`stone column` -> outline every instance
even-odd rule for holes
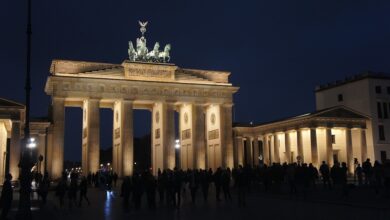
[[[287,163],[292,163],[291,158],[291,149],[290,134],[287,130],[285,133],[285,143],[286,157],[287,157],[286,159]]]
[[[230,104],[223,104],[225,105],[221,105],[221,132],[222,140],[221,138],[222,159],[222,166],[224,167],[228,167],[232,168],[234,166],[233,163],[233,145],[232,141],[233,141],[232,119],[232,105]]]
[[[316,128],[310,128],[310,134],[311,148],[312,158],[313,166],[318,167],[320,166],[318,156],[317,136],[316,132]]]
[[[361,162],[360,161],[361,165],[365,160],[366,162],[367,156],[367,148],[366,133],[365,129],[360,129],[360,134],[361,150],[361,157],[362,155]]]
[[[346,138],[346,153],[347,163],[348,169],[350,173],[354,173],[354,165],[353,156],[352,139],[352,133],[351,128],[346,128],[345,132]]]
[[[64,133],[65,113],[64,98],[60,98],[54,97],[52,100],[52,116],[53,124],[52,147],[52,166],[51,170],[53,179],[61,178],[63,170],[64,156]]]
[[[174,109],[174,104],[172,103],[165,103],[164,105],[164,109],[162,113],[163,119],[163,125],[162,136],[164,141],[163,146],[164,156],[165,160],[163,161],[164,163],[164,169],[174,169],[175,165],[175,133],[174,114],[175,110]]]
[[[192,131],[194,139],[194,148],[196,152],[196,168],[201,169],[205,169],[206,167],[206,153],[205,132],[205,118],[204,109],[203,105],[198,104],[194,104],[193,107],[193,127]]]
[[[10,164],[9,168],[10,172],[13,177],[14,180],[17,180],[19,176],[19,169],[18,165],[20,160],[21,152],[21,148],[20,129],[20,122],[18,121],[13,121],[12,123],[11,138],[10,155]]]
[[[276,163],[280,163],[280,157],[279,150],[280,146],[278,145],[280,145],[279,140],[277,133],[276,132],[273,136],[274,140],[274,162]]]
[[[83,108],[83,140],[82,163],[83,171],[87,173],[90,172],[94,173],[99,170],[100,142],[100,117],[99,100],[95,99],[89,99],[84,101]]]
[[[268,138],[266,134],[264,134],[263,139],[263,159],[264,163],[270,165],[271,161],[270,154],[270,147],[268,142]]]
[[[52,176],[52,171],[53,153],[53,128],[51,124],[48,129],[47,138],[47,144],[46,157],[45,161],[46,165],[45,172],[46,170],[49,174],[49,176]]]
[[[325,138],[326,144],[327,162],[330,167],[333,166],[333,154],[332,141],[332,137],[331,128],[327,127],[326,130],[326,134]]]
[[[236,137],[237,155],[237,168],[240,165],[244,166],[243,161],[244,163],[244,155],[243,138],[241,136],[237,136],[239,137]]]
[[[259,148],[258,137],[255,137],[253,141],[255,142],[253,142],[254,144],[253,149],[253,153],[254,165],[257,166],[259,165]]]
[[[128,100],[125,100],[121,103],[123,103],[122,117],[122,136],[121,140],[122,144],[122,153],[123,151],[122,160],[122,176],[129,176],[133,174],[134,155],[133,136],[133,102]]]
[[[126,100],[122,100],[114,102],[114,108],[113,115],[114,113],[113,138],[113,169],[120,177],[132,175],[133,169],[133,116],[132,101]]]
[[[297,146],[298,156],[300,156],[301,160],[301,161],[299,162],[304,163],[304,159],[303,146],[302,133],[301,129],[297,129]]]

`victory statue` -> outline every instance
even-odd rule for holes
[[[160,46],[159,42],[156,42],[152,51],[149,52],[148,48],[147,47],[147,41],[145,37],[146,27],[148,23],[147,21],[143,22],[139,21],[140,29],[142,35],[141,37],[136,39],[136,47],[135,49],[131,40],[128,45],[129,45],[128,52],[129,60],[133,62],[139,61],[140,62],[149,62],[162,63],[166,63],[170,61],[170,55],[171,45],[169,44],[165,45],[164,50],[165,51],[159,51]]]

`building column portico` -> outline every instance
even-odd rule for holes
[[[278,134],[276,133],[274,133],[273,136],[274,150],[273,148],[274,152],[274,157],[273,161],[276,163],[280,163],[280,153],[279,155],[280,142],[278,136]]]
[[[304,159],[303,146],[302,131],[301,129],[297,129],[297,152],[298,150],[297,155],[298,156],[300,157],[300,162],[303,163],[305,158]]]
[[[11,138],[10,157],[10,161],[9,172],[10,172],[14,179],[18,179],[19,175],[19,166],[18,166],[20,159],[21,154],[21,150],[20,127],[20,122],[18,121],[13,121],[12,123],[11,134]]]
[[[290,134],[287,130],[284,134],[285,140],[285,146],[286,154],[285,152],[286,158],[287,163],[292,163],[293,160],[291,160],[291,147]]]
[[[263,154],[263,159],[264,163],[270,165],[272,161],[271,162],[270,153],[269,139],[266,133],[265,135],[264,133],[263,138],[263,147],[264,145]]]
[[[82,164],[82,168],[84,172],[89,173],[89,172],[94,173],[99,170],[100,152],[100,116],[99,101],[101,100],[95,99],[86,99],[83,103],[83,135]]]
[[[52,158],[51,169],[51,173],[53,180],[61,177],[63,171],[64,159],[64,129],[65,121],[64,123],[65,115],[65,111],[64,98],[53,97],[52,102],[52,118],[53,122],[52,149],[51,154]]]
[[[194,104],[193,107],[193,118],[192,116],[193,127],[192,132],[193,130],[194,144],[194,148],[196,156],[196,168],[201,169],[206,169],[206,151],[205,130],[205,121],[204,106],[199,104]]]
[[[366,134],[366,130],[362,128],[360,130],[360,136],[361,150],[361,154],[362,158],[361,159],[362,163],[368,158],[367,155],[367,145]]]
[[[114,103],[113,116],[114,121],[113,126],[113,169],[120,177],[132,175],[133,171],[133,157],[134,159],[133,152],[133,102],[130,100],[119,100]]]
[[[317,136],[316,128],[310,128],[310,134],[311,152],[313,165],[316,167],[318,167],[320,166],[318,156]]]
[[[259,143],[258,138],[256,135],[255,138],[253,140],[253,155],[254,165],[257,166],[259,165]]]
[[[353,156],[352,139],[352,133],[351,128],[346,128],[345,133],[346,137],[346,152],[347,164],[349,172],[350,173],[354,173],[354,165]]]
[[[327,162],[329,166],[329,167],[333,166],[333,150],[332,143],[332,133],[331,128],[327,127],[325,133],[325,138],[326,152]]]
[[[241,136],[237,136],[235,140],[236,140],[237,152],[237,159],[236,163],[237,163],[235,167],[238,167],[240,165],[244,166],[243,161],[244,163],[244,155],[243,138]]]

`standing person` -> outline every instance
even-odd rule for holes
[[[214,174],[213,178],[216,192],[216,200],[217,202],[221,201],[220,197],[221,185],[221,177],[222,171],[220,167],[219,166]]]
[[[77,174],[72,172],[71,174],[71,178],[68,192],[69,204],[69,208],[73,208],[72,207],[73,204],[77,205],[77,201],[76,203],[77,197],[77,188],[78,190],[77,181]]]
[[[324,162],[326,161],[322,161],[322,165],[320,167],[320,171],[322,178],[324,188],[329,187],[327,188],[331,189],[330,177],[330,173],[329,166]]]
[[[176,168],[175,167],[173,175],[174,197],[174,205],[176,208],[180,208],[181,198],[182,179],[182,173]]]
[[[81,203],[84,198],[86,200],[88,205],[90,205],[89,198],[88,200],[87,194],[88,182],[85,176],[83,176],[80,183],[79,188],[80,188],[79,203],[79,207],[81,207]]]
[[[222,181],[222,188],[224,195],[225,201],[232,200],[230,192],[230,187],[231,173],[230,168],[226,168],[228,169],[224,170],[221,177]]]
[[[207,170],[201,170],[200,179],[202,191],[204,202],[207,202],[208,198],[208,194],[209,188],[210,178],[208,173]]]
[[[156,207],[155,194],[156,196],[156,181],[154,177],[149,170],[146,170],[144,174],[144,181],[146,192],[148,207],[151,209],[155,209]]]
[[[198,187],[198,171],[196,170],[191,170],[193,171],[189,171],[189,185],[191,196],[192,203],[195,204],[196,199],[196,195]]]
[[[39,186],[39,194],[42,198],[42,205],[45,205],[47,200],[47,197],[50,185],[50,181],[48,176],[48,172],[45,172],[43,179],[40,181]]]
[[[316,167],[314,167],[312,163],[310,163],[308,169],[309,167],[310,175],[310,184],[315,190],[316,186],[316,182],[318,178],[318,171]]]
[[[242,166],[240,164],[237,172],[236,185],[238,189],[238,203],[239,207],[246,206],[246,193],[248,185],[246,173]]]
[[[113,176],[112,178],[114,187],[116,187],[117,182],[118,178],[118,174],[115,172],[114,171]]]
[[[372,170],[372,165],[369,158],[362,164],[362,167],[365,178],[364,183],[366,186],[370,184],[371,184]]]
[[[62,207],[64,203],[64,198],[67,188],[67,177],[65,172],[63,172],[62,177],[58,184],[56,188],[56,196],[57,196],[59,200],[59,204],[61,208]]]
[[[131,180],[129,176],[125,177],[122,183],[121,190],[121,196],[123,199],[123,205],[125,210],[127,211],[129,207],[129,201],[131,193]]]
[[[13,197],[13,193],[12,184],[11,186],[12,175],[8,173],[7,173],[5,177],[5,181],[4,181],[0,199],[0,203],[2,211],[1,214],[1,219],[7,219],[7,216],[11,208]]]
[[[361,164],[358,164],[355,170],[355,175],[357,179],[359,187],[360,186],[362,186],[363,182],[363,171],[361,166],[359,165]]]
[[[165,196],[164,196],[166,188],[167,174],[165,170],[163,171],[165,172],[161,172],[161,169],[158,169],[157,184],[157,188],[159,195],[159,203],[162,204],[163,204]]]
[[[340,170],[340,183],[342,187],[343,197],[348,197],[349,191],[348,193],[348,189],[347,178],[348,170],[347,166],[345,162],[343,162],[341,167]]]

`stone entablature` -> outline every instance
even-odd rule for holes
[[[183,69],[173,64],[150,63],[138,62],[130,62],[129,60],[125,60],[121,65],[115,64],[91,62],[79,61],[57,60],[53,60],[50,69],[51,75],[62,76],[88,78],[115,79],[141,81],[148,81],[186,83],[213,85],[220,85],[231,86],[228,79],[230,72],[220,71],[201,70],[189,69]]]
[[[174,65],[164,64],[141,63],[133,62],[126,62],[126,61],[121,64],[124,68],[124,74],[126,79],[134,80],[155,81],[175,81],[175,71],[176,71],[178,67]]]
[[[174,100],[179,102],[182,101],[197,101],[223,103],[232,103],[232,95],[239,89],[236,87],[206,85],[198,85],[196,84],[189,87],[185,84],[173,83],[166,83],[135,81],[113,80],[89,78],[56,76],[50,76],[48,79],[45,90],[47,93],[56,97],[71,97],[107,99],[117,99],[117,98],[134,100],[138,99],[147,100]]]

